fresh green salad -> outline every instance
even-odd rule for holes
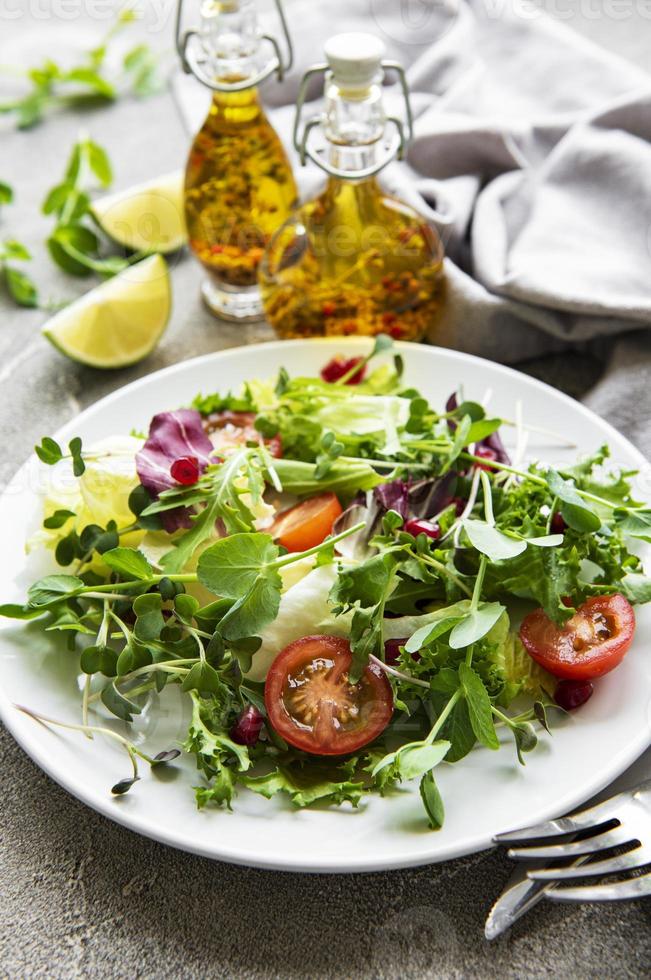
[[[103,734],[123,744],[133,768],[111,791],[125,794],[138,779],[138,764],[166,765],[184,751],[197,757],[197,804],[231,806],[240,787],[264,795],[286,794],[294,805],[357,803],[367,793],[389,794],[398,783],[418,780],[428,824],[440,828],[445,813],[435,776],[438,765],[460,762],[478,744],[491,751],[512,740],[514,765],[535,748],[541,727],[548,730],[556,711],[577,709],[590,698],[594,681],[617,666],[631,645],[635,627],[634,604],[651,601],[651,584],[635,551],[651,539],[651,507],[631,498],[632,473],[612,470],[607,446],[563,469],[509,458],[500,434],[510,425],[522,447],[523,422],[496,418],[460,392],[443,392],[436,407],[403,379],[402,362],[382,336],[368,358],[330,360],[318,377],[290,377],[284,369],[272,381],[251,380],[238,392],[200,395],[191,406],[156,414],[147,433],[119,436],[88,447],[75,437],[65,449],[48,437],[35,450],[51,471],[42,526],[27,544],[31,550],[49,549],[60,569],[31,585],[24,605],[3,605],[0,613],[63,633],[83,679],[79,723],[72,725],[23,709],[46,723]],[[146,707],[155,713],[159,697],[169,684],[178,685],[191,704],[191,722],[183,746],[164,746],[152,757],[106,722],[108,713],[129,724]]]

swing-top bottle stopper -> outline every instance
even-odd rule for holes
[[[183,0],[178,0],[176,16],[176,46],[184,72],[192,74],[201,84],[216,92],[236,92],[255,87],[274,73],[280,81],[291,67],[293,60],[292,44],[281,0],[274,0],[285,48],[284,56],[279,40],[271,34],[262,33],[255,0],[205,0],[201,3],[199,26],[189,30],[183,30]]]

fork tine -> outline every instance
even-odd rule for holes
[[[638,877],[608,884],[585,886],[554,888],[545,892],[545,898],[557,902],[572,902],[611,901],[633,899],[651,896],[651,872]]]
[[[526,840],[536,839],[577,832],[585,829],[589,829],[607,821],[613,817],[624,798],[629,798],[631,794],[621,793],[597,805],[568,816],[562,817],[517,830],[498,834],[493,839],[496,844],[508,844]]]
[[[562,844],[539,845],[535,846],[509,849],[507,853],[512,860],[526,860],[538,858],[549,859],[549,860],[571,858],[584,854],[590,854],[623,844],[628,843],[631,839],[629,832],[620,826],[582,841],[573,841]]]
[[[562,881],[598,875],[606,875],[619,873],[641,867],[651,862],[651,854],[647,848],[639,847],[631,851],[605,860],[564,868],[551,868],[537,869],[527,872],[527,876],[532,880],[549,881]]]

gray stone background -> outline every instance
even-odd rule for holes
[[[495,850],[438,866],[400,872],[351,876],[304,876],[239,868],[180,853],[139,837],[90,811],[49,780],[0,728],[0,977],[16,978],[429,977],[644,977],[651,972],[651,902],[573,907],[542,905],[493,946],[483,941],[483,918],[510,873],[509,862]],[[0,485],[9,478],[37,440],[116,387],[163,366],[201,353],[271,337],[267,327],[219,325],[204,312],[198,298],[199,271],[187,255],[174,264],[174,315],[163,343],[145,363],[121,372],[101,374],[70,363],[57,355],[38,334],[44,314],[19,310],[0,297]],[[0,236],[21,238],[35,251],[32,269],[44,295],[58,300],[88,287],[60,275],[46,257],[43,241],[50,224],[38,211],[45,192],[62,174],[68,150],[82,127],[109,149],[115,165],[115,189],[182,166],[189,145],[168,92],[142,103],[126,99],[112,107],[82,114],[58,113],[37,130],[21,134],[0,115],[0,177],[16,186],[17,200],[0,218]],[[643,333],[617,355],[572,352],[521,366],[591,404],[643,448],[649,450],[651,341]],[[91,4],[90,0],[0,1],[0,64],[33,64],[44,55],[56,56],[77,45],[91,45],[106,26],[113,1]],[[577,31],[646,67],[651,67],[651,3],[644,0],[546,0],[545,8]],[[139,36],[172,58],[170,4],[140,0],[141,21],[130,29],[130,44]],[[11,88],[11,77],[0,73],[0,102]],[[651,772],[650,753],[637,771]]]

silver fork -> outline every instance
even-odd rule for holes
[[[557,887],[562,883],[588,877],[605,877],[634,870],[651,863],[651,778],[630,790],[622,792],[599,804],[571,815],[496,836],[495,843],[510,845],[528,841],[541,841],[528,846],[510,847],[508,854],[512,859],[525,862],[543,859],[552,862],[547,867],[527,870],[527,876],[532,882],[549,883],[543,894],[546,899],[562,902],[581,901],[605,901],[638,898],[651,895],[651,871],[615,882],[569,887]],[[562,843],[552,842],[560,836],[569,835],[575,837],[591,831],[596,833],[582,839],[569,839]],[[624,846],[630,847],[626,853],[598,858],[602,854]],[[573,861],[569,866],[557,866],[556,861]]]

